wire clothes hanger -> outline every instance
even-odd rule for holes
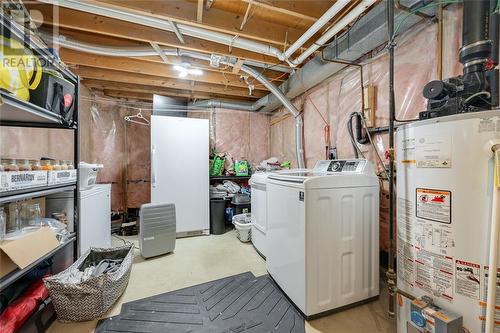
[[[142,111],[140,108],[139,111],[136,115],[129,116],[125,116],[124,119],[125,121],[134,123],[146,126],[150,126],[150,121],[142,115]]]

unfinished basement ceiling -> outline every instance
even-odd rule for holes
[[[269,93],[268,89],[253,78],[242,79],[240,69],[222,65],[217,68],[211,67],[208,62],[194,59],[188,59],[190,66],[203,70],[203,75],[181,78],[172,66],[186,60],[173,56],[154,56],[132,57],[101,55],[60,47],[60,57],[76,74],[80,75],[84,85],[107,96],[147,101],[151,101],[153,94],[184,97],[190,100],[221,99],[253,102]],[[140,0],[126,1],[111,0],[95,1],[86,0],[74,3],[109,7],[118,12],[123,11],[145,17],[170,22],[177,26],[186,26],[206,29],[206,31],[234,36],[234,40],[246,40],[271,47],[282,52],[291,45],[337,1],[201,0],[151,1]],[[60,7],[54,7],[49,0],[28,4],[29,9],[40,11],[42,15],[37,15],[32,18],[42,24],[39,31],[51,33],[55,31],[71,40],[106,47],[179,49],[233,57],[240,64],[257,65],[256,69],[276,85],[283,83],[289,76],[292,69],[287,63],[273,56],[222,43],[165,30],[112,17],[108,14],[98,15],[90,10],[72,9],[70,0],[66,6],[62,0]],[[294,59],[316,40],[336,22],[341,19],[362,1],[350,1],[320,30],[289,58]]]

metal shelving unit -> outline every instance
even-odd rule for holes
[[[79,110],[79,77],[68,70],[66,66],[58,61],[37,37],[25,33],[22,26],[14,23],[4,13],[0,12],[0,29],[10,37],[24,42],[25,47],[29,48],[46,64],[57,71],[75,85],[74,126],[65,126],[60,116],[52,112],[33,104],[19,99],[5,91],[0,91],[0,126],[50,128],[73,131],[74,139],[73,153],[75,166],[79,163],[79,132],[78,128]],[[52,268],[55,273],[65,268],[76,259],[78,238],[78,186],[77,182],[48,186],[44,186],[5,192],[0,192],[0,206],[21,200],[45,196],[66,191],[73,191],[74,216],[73,231],[71,238],[23,269],[17,269],[0,278],[0,293],[6,288],[14,286],[17,281],[28,274],[46,260],[53,259]],[[41,314],[54,318],[54,311],[49,298],[25,323],[20,332],[31,332],[34,324],[39,332],[44,331],[49,326],[39,327],[38,323]],[[28,140],[25,144],[32,144]]]
[[[222,181],[226,180],[235,181],[247,181],[252,177],[250,176],[210,176],[210,181]]]
[[[45,196],[66,191],[76,189],[76,182],[69,183],[49,186],[43,186],[32,188],[23,189],[17,190],[12,191],[0,192],[0,204],[39,197]]]
[[[60,244],[60,245],[31,264],[23,269],[17,269],[9,273],[5,276],[0,279],[0,291],[6,288],[19,279],[28,273],[34,268],[44,261],[52,257],[62,249],[69,245],[74,243],[76,240],[76,234],[73,233],[73,235],[70,239],[65,242]]]

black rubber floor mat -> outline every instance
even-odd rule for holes
[[[208,333],[264,333],[268,332],[289,333],[305,333],[304,319],[268,275],[256,278],[251,272],[229,277],[195,286],[123,304],[120,315],[99,321],[95,333],[113,333],[117,332],[144,333],[195,333],[199,332]]]

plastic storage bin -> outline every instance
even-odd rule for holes
[[[246,213],[248,214],[241,214],[233,216],[233,223],[235,226],[236,231],[236,235],[239,240],[243,242],[247,242],[251,241],[251,233],[252,219],[251,214]]]
[[[78,166],[79,172],[79,183],[80,189],[84,189],[89,187],[95,184],[97,176],[98,170],[103,168],[103,164],[89,164],[84,162],[80,162]]]
[[[249,213],[251,212],[251,200],[250,196],[242,194],[236,194],[233,198],[231,202],[232,207],[233,206],[234,210],[234,214],[237,215]]]

